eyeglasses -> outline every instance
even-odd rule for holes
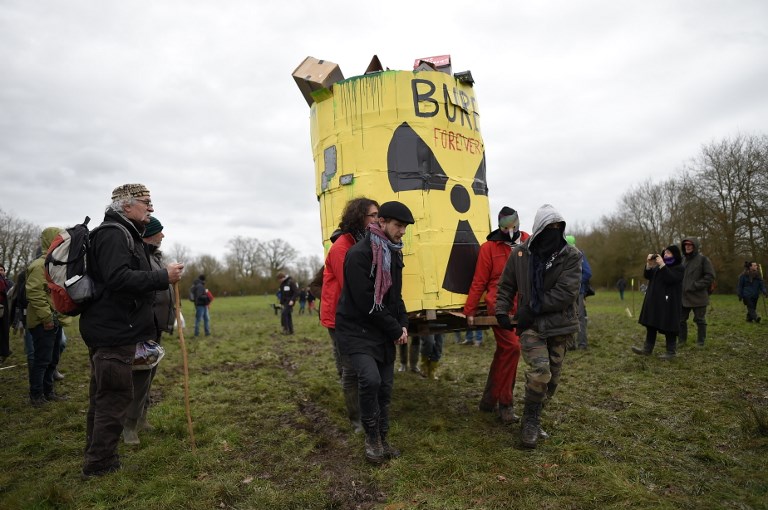
[[[152,208],[153,206],[153,204],[151,200],[146,200],[136,199],[137,202],[140,202],[146,205],[147,208]]]

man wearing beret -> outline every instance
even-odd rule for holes
[[[396,346],[407,343],[408,333],[408,321],[402,295],[403,246],[402,239],[408,225],[415,221],[409,208],[396,200],[380,205],[377,220],[368,225],[366,235],[348,251],[344,263],[344,282],[336,313],[336,332],[340,354],[348,357],[358,377],[358,391],[362,423],[365,430],[365,457],[370,463],[378,464],[400,455],[399,451],[387,442],[389,423],[389,407],[393,387]]]
[[[149,370],[132,370],[134,395],[128,408],[123,430],[123,439],[126,444],[136,445],[140,443],[138,432],[152,430],[153,428],[147,420],[151,384],[156,372],[156,366]],[[174,293],[171,285],[170,285],[162,290],[155,291],[154,296],[153,309],[155,329],[156,333],[154,339],[160,344],[162,332],[173,333],[175,316],[174,311]],[[162,254],[160,247],[164,237],[163,226],[157,218],[152,216],[142,236],[145,248],[149,254],[151,268],[156,271],[162,271],[164,267]]]
[[[80,319],[80,333],[89,349],[91,371],[86,433],[86,447],[82,477],[87,478],[103,475],[118,470],[121,466],[117,449],[128,407],[133,398],[132,367],[137,343],[155,339],[157,334],[152,306],[155,292],[166,290],[170,284],[180,281],[183,264],[173,263],[154,271],[141,237],[154,211],[149,190],[143,184],[126,184],[113,189],[111,203],[107,208],[103,224],[116,223],[123,228],[101,228],[93,233],[88,254],[88,271],[95,285],[95,298],[83,312]]]

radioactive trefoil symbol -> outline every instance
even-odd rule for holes
[[[431,149],[407,123],[403,122],[395,131],[388,148],[387,159],[389,182],[394,193],[413,190],[446,191],[448,177]],[[442,287],[449,292],[468,295],[480,246],[468,220],[458,219],[454,239],[446,269]],[[456,184],[450,190],[450,201],[454,209],[461,215],[470,210],[471,202],[470,192],[462,184]],[[485,154],[475,173],[471,191],[473,195],[487,196]]]

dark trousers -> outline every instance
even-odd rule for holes
[[[6,304],[3,316],[0,319],[0,357],[6,357],[10,355],[10,323],[11,325],[10,316],[10,312],[8,304]]]
[[[41,323],[30,330],[33,339],[34,353],[34,362],[32,367],[29,372],[30,398],[38,398],[53,393],[54,380],[53,375],[60,359],[61,329],[58,325],[47,331]]]
[[[647,331],[646,334],[645,346],[644,347],[647,352],[652,352],[655,346],[659,330],[658,329],[646,326]],[[676,354],[677,338],[677,334],[672,332],[661,332],[665,335],[666,345],[666,352],[669,354]]]
[[[394,362],[388,363],[381,363],[371,356],[366,354],[353,354],[349,356],[352,366],[358,377],[358,390],[361,420],[366,428],[378,426],[381,434],[385,436],[389,428],[389,409],[394,379]]]
[[[283,307],[281,315],[281,324],[284,331],[293,334],[294,330],[292,318],[292,311],[293,307],[286,304]]]
[[[120,462],[117,450],[128,407],[133,397],[132,366],[136,348],[135,344],[122,346],[89,348],[91,374],[89,392],[89,405],[86,430],[86,447],[84,459],[84,470],[98,470],[110,467]]]
[[[744,297],[743,301],[747,309],[747,320],[751,322],[757,320],[758,318],[757,310],[756,310],[758,302],[759,296],[755,296],[753,297]]]

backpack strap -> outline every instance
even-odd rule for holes
[[[119,223],[115,222],[107,222],[101,224],[90,231],[89,236],[89,241],[96,231],[103,228],[117,228],[123,232],[126,238],[130,251],[133,252],[135,247],[134,240],[127,228],[123,225]]]

